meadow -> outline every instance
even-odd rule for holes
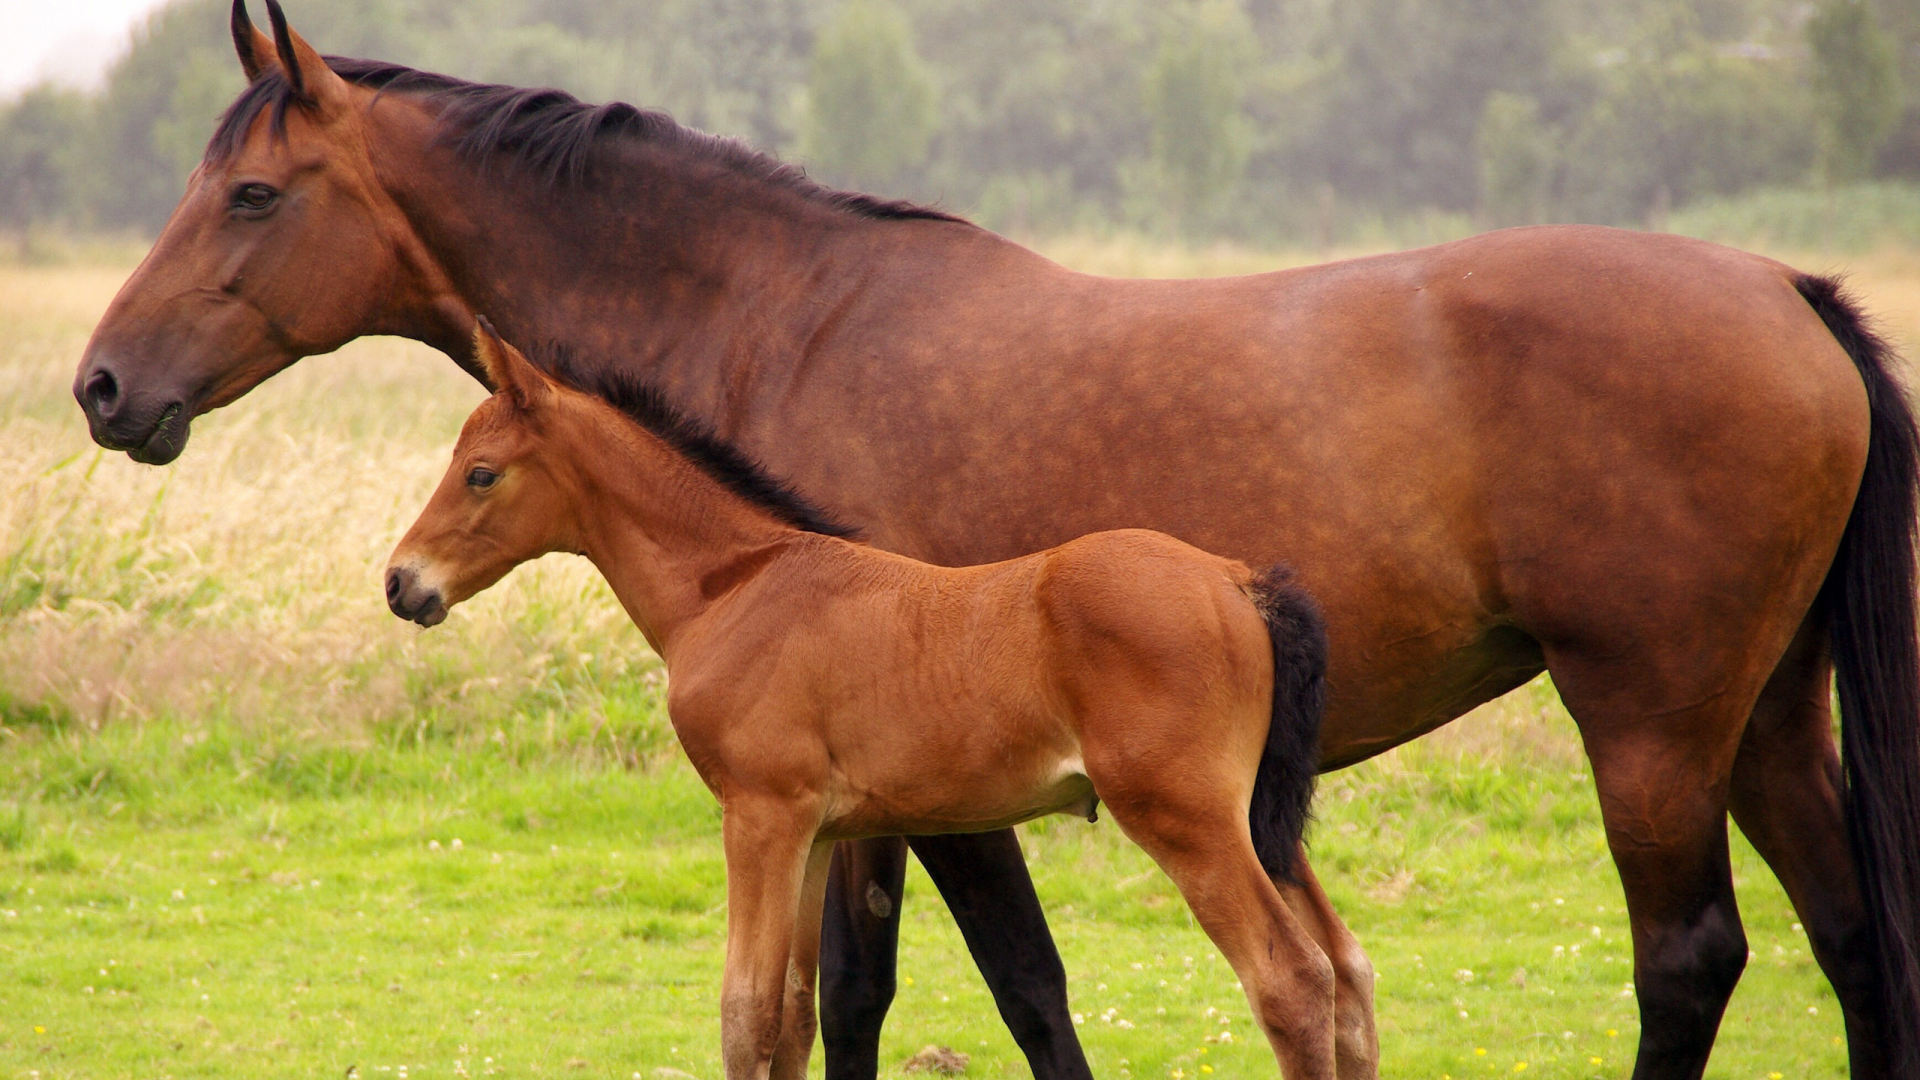
[[[584,560],[554,556],[524,568],[426,633],[386,612],[378,579],[387,551],[426,498],[479,388],[434,352],[382,338],[306,361],[196,426],[188,453],[168,469],[147,468],[93,447],[67,389],[80,348],[137,254],[109,249],[0,265],[0,783],[0,1079],[570,1076],[718,1080],[717,996],[725,911],[717,810],[671,741],[659,666]],[[1576,732],[1543,679],[1414,744],[1323,780],[1313,841],[1316,867],[1378,966],[1383,1075],[1420,1078],[1626,1076],[1637,1032],[1626,919]],[[1081,1034],[1098,1076],[1128,1080],[1274,1076],[1272,1061],[1227,970],[1159,872],[1107,823],[1044,819],[1021,832],[1065,960]],[[1735,875],[1753,953],[1708,1075],[1739,1080],[1845,1076],[1839,1013],[1778,885],[1736,832]],[[916,867],[909,878],[898,996],[881,1055],[888,1074],[929,1043],[968,1053],[972,1078],[1027,1074],[936,894]],[[1188,275],[1263,270],[1320,256],[1078,238],[1042,245],[1062,262],[1103,273]],[[1784,256],[1810,270],[1844,269],[1908,355],[1920,355],[1920,251],[1893,249],[1846,257]]]

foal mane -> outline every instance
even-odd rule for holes
[[[666,148],[793,192],[813,202],[868,218],[933,220],[966,223],[961,217],[915,203],[829,188],[808,178],[802,169],[734,140],[683,127],[664,112],[615,102],[592,106],[561,90],[478,83],[388,62],[330,56],[324,62],[346,82],[384,92],[414,92],[439,109],[442,128],[457,135],[458,150],[476,160],[501,152],[551,185],[580,182],[597,152],[620,138]],[[277,69],[254,80],[223,114],[204,155],[209,162],[226,161],[239,151],[256,117],[270,109],[273,136],[284,137],[286,110],[299,99],[293,87]]]
[[[539,347],[537,364],[567,386],[602,399],[655,436],[721,486],[785,524],[806,532],[857,540],[860,531],[817,506],[743,450],[723,438],[706,423],[676,408],[658,387],[629,372],[581,363],[571,348],[560,342]]]

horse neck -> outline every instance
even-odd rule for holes
[[[898,230],[920,226],[959,227],[937,222],[875,220],[825,204],[785,185],[742,173],[680,147],[625,141],[609,146],[582,181],[553,183],[501,160],[474,162],[434,135],[432,117],[415,102],[373,109],[368,138],[377,170],[433,268],[471,312],[486,314],[508,340],[524,346],[538,363],[542,345],[564,344],[584,363],[615,363],[665,390],[676,404],[730,434],[738,401],[752,396],[757,383],[797,364],[821,326],[902,250]],[[464,361],[470,319],[442,304],[405,332]]]
[[[770,556],[810,536],[728,490],[656,436],[616,413],[609,405],[581,396],[573,398],[573,405],[589,415],[550,425],[568,467],[555,471],[572,477],[585,555],[595,564],[657,653],[669,660],[680,631],[707,611],[714,602],[765,566]]]

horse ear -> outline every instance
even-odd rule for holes
[[[296,97],[324,109],[344,103],[347,93],[345,83],[304,39],[290,29],[278,0],[265,0],[273,33],[273,44],[280,66]]]
[[[231,35],[243,70],[250,82],[256,80],[267,70],[278,65],[274,40],[252,24],[246,6],[246,0],[234,0],[230,20]]]
[[[516,349],[501,338],[488,319],[483,315],[477,317],[474,335],[474,354],[498,394],[505,394],[519,408],[525,410],[537,407],[550,394],[550,380]]]

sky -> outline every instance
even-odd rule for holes
[[[100,84],[108,65],[127,49],[132,29],[167,0],[0,0],[0,99],[8,98],[44,79],[79,87],[94,87]]]

